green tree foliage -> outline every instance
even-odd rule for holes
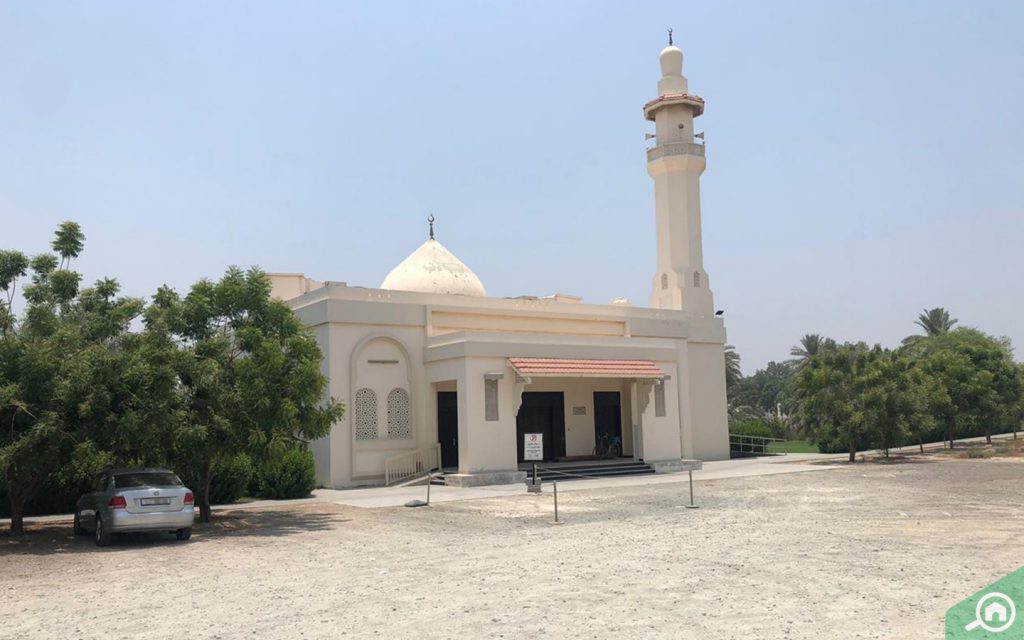
[[[255,472],[254,465],[250,457],[243,452],[235,456],[227,459],[216,470],[211,485],[211,494],[210,498],[211,504],[225,504],[234,503],[247,492],[252,481]],[[193,483],[191,478],[186,481],[191,487]]]
[[[55,237],[51,245],[52,249],[61,257],[61,261],[58,266],[59,270],[69,266],[71,259],[78,257],[84,247],[85,236],[80,227],[77,223],[70,221],[64,221],[60,225],[55,233]]]
[[[947,333],[952,330],[958,321],[952,317],[946,309],[939,307],[923,310],[914,323],[924,330],[924,335],[913,335],[906,337],[903,341],[904,346],[912,345],[918,341],[924,338],[941,335]]]
[[[735,391],[738,384],[743,377],[740,364],[740,355],[733,345],[725,345],[724,350],[726,381],[727,395],[731,397]]]
[[[261,493],[264,497],[282,499],[300,498],[308,496],[314,487],[315,477],[315,468],[313,456],[304,446],[294,446],[266,461],[260,472],[260,485]]]
[[[219,282],[200,281],[183,300],[169,288],[160,289],[147,309],[142,300],[120,296],[117,281],[103,278],[85,289],[71,264],[84,248],[84,235],[76,223],[64,222],[57,231],[52,246],[56,252],[29,256],[17,251],[0,251],[0,371],[0,494],[6,498],[13,533],[22,532],[25,507],[47,487],[35,510],[66,511],[101,469],[114,465],[165,465],[194,480],[203,520],[210,519],[210,498],[232,499],[251,482],[252,468],[303,447],[308,439],[322,437],[343,414],[343,406],[322,397],[327,383],[320,370],[322,356],[315,341],[285,304],[270,299],[268,278],[258,270],[230,269]],[[18,287],[24,303],[16,313]],[[133,324],[141,317],[144,321],[141,331]]]
[[[893,447],[901,446],[909,440],[916,442],[923,449],[924,435],[933,431],[935,422],[930,413],[929,391],[933,382],[911,359],[893,351],[881,351],[878,358],[874,359],[862,382],[861,400],[871,446],[880,449],[886,457]]]
[[[270,281],[259,269],[242,270],[231,267],[219,282],[199,281],[183,299],[170,289],[160,289],[147,314],[147,326],[165,328],[176,339],[183,357],[177,360],[182,400],[182,416],[174,430],[174,455],[178,467],[197,480],[194,488],[202,521],[210,521],[211,485],[219,467],[240,451],[246,451],[258,461],[281,454],[298,444],[327,435],[332,424],[343,416],[343,407],[339,403],[322,401],[326,381],[320,370],[322,356],[319,347],[285,303],[270,298]]]
[[[872,368],[882,355],[881,348],[869,348],[863,343],[846,343],[807,359],[796,376],[795,383],[800,390],[801,403],[800,411],[805,420],[816,427],[815,438],[829,449],[844,448],[849,454],[851,462],[855,461],[856,451],[864,446],[868,439],[868,423],[866,419],[866,399],[864,393],[871,383]]]
[[[790,412],[790,384],[795,368],[788,362],[774,362],[769,362],[765,369],[760,369],[750,376],[744,377],[736,384],[735,390],[729,399],[735,399],[739,404],[752,407],[760,414],[776,413],[781,408],[782,412],[786,413]]]
[[[818,334],[805,334],[800,340],[798,345],[791,348],[790,354],[794,359],[790,361],[798,369],[815,357],[833,350],[838,346],[833,339],[824,337]]]
[[[79,292],[80,275],[70,270],[71,260],[81,252],[83,236],[77,226],[64,224],[53,245],[60,255],[40,254],[27,261],[20,252],[3,252],[0,284],[8,294],[0,327],[0,425],[0,472],[8,499],[12,533],[22,532],[25,505],[51,477],[77,461],[83,467],[97,456],[89,454],[117,442],[126,431],[136,430],[158,411],[159,399],[145,388],[151,379],[137,368],[141,364],[128,327],[142,313],[142,300],[118,296],[117,282],[107,279]],[[30,274],[30,283],[23,288],[25,307],[20,316],[15,313],[13,293],[18,278]]]
[[[1011,349],[1007,340],[994,338],[976,329],[962,327],[926,337],[905,346],[904,351],[919,360],[938,388],[930,397],[933,412],[951,446],[956,438],[984,435],[989,443],[994,432],[1015,430],[1020,404],[1024,395],[1024,378],[1021,373],[1021,367],[1013,361]]]
[[[947,310],[941,307],[937,307],[929,310],[925,309],[919,316],[915,323],[924,330],[926,336],[935,336],[950,332],[958,321],[952,318]]]
[[[923,442],[944,437],[952,446],[954,439],[984,435],[990,443],[992,433],[1015,430],[1021,419],[1024,402],[1024,369],[1013,360],[1009,342],[970,328],[952,328],[955,322],[940,308],[922,314],[921,323],[930,334],[906,341],[897,352],[859,344],[844,344],[804,359],[802,367],[795,376],[792,390],[798,401],[800,421],[813,426],[812,433],[823,450],[847,450],[853,460],[857,448],[877,448],[887,455],[890,448],[912,442],[923,450]]]

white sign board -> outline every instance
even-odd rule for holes
[[[543,434],[537,433],[526,433],[524,436],[524,461],[543,461]]]

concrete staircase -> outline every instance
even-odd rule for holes
[[[654,468],[648,464],[630,459],[623,459],[619,461],[600,461],[565,463],[538,463],[538,476],[542,481],[547,482],[554,480],[563,481],[601,477],[609,477],[650,474],[656,473]],[[527,481],[532,480],[532,466],[522,465],[519,469],[527,472]]]

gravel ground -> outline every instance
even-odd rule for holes
[[[1021,535],[1024,524],[1024,459],[951,459],[933,456],[892,463],[864,463],[813,472],[697,483],[699,510],[685,510],[686,483],[564,493],[559,500],[565,525],[551,526],[551,493],[447,503],[419,509],[393,508],[369,510],[330,504],[229,512],[182,544],[169,536],[128,536],[105,550],[71,536],[67,526],[45,525],[22,539],[0,538],[0,637],[23,638],[703,638],[939,638],[946,608],[1024,563]]]

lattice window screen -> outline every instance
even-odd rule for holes
[[[394,388],[388,393],[387,404],[388,438],[393,439],[412,439],[410,396],[404,388]]]
[[[355,427],[357,440],[372,440],[378,437],[377,411],[378,405],[376,393],[368,388],[362,388],[356,391],[355,402]]]

